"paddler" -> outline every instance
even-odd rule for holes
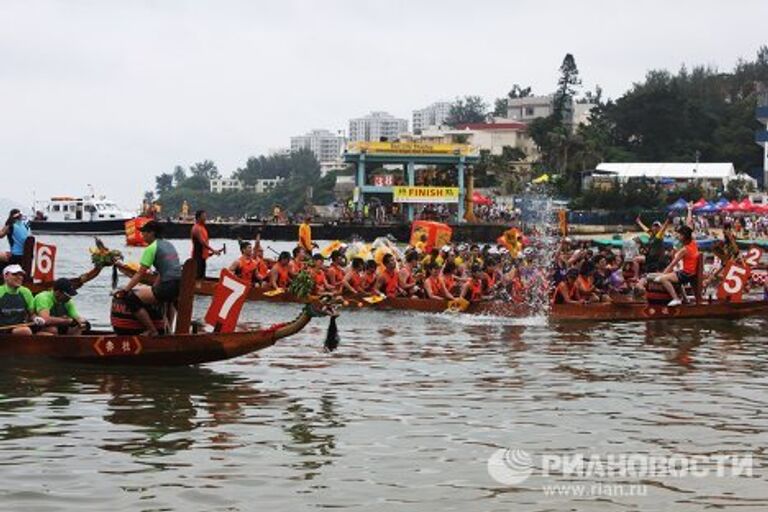
[[[272,267],[269,274],[269,287],[274,290],[286,288],[290,283],[290,266],[291,254],[286,251],[282,251],[279,255],[276,263]]]
[[[312,258],[312,266],[310,270],[310,274],[314,282],[313,294],[318,295],[326,294],[334,292],[334,287],[328,283],[324,266],[324,257],[319,253],[315,253]]]
[[[459,290],[458,279],[455,274],[456,272],[456,265],[453,260],[449,260],[444,265],[441,272],[440,277],[445,293],[445,298],[451,300],[455,300],[455,293]]]
[[[367,293],[371,293],[375,292],[376,288],[378,264],[372,259],[365,261],[363,277],[361,285],[362,291]]]
[[[471,302],[476,302],[491,298],[484,295],[484,280],[485,274],[480,265],[475,265],[470,268],[471,273],[471,277],[467,280],[462,289],[460,296],[465,299]]]
[[[345,269],[345,257],[343,251],[338,249],[333,251],[330,256],[331,263],[326,271],[326,275],[329,285],[337,291],[341,291],[342,287],[342,283],[346,274]]]
[[[162,229],[160,224],[152,219],[140,228],[144,240],[149,244],[144,250],[141,256],[139,270],[118,293],[124,297],[127,307],[143,325],[146,329],[145,334],[154,335],[159,334],[148,312],[145,305],[166,304],[171,304],[178,298],[181,276],[181,267],[176,249],[170,242],[161,238]],[[152,287],[142,286],[137,286],[153,266],[158,274]]]
[[[16,264],[20,265],[23,259],[25,242],[31,232],[28,223],[24,218],[20,210],[15,208],[10,210],[9,215],[4,225],[0,229],[0,238],[7,237],[11,251],[0,253],[0,263]]]
[[[375,289],[390,298],[395,297],[401,292],[400,284],[400,279],[397,270],[396,260],[392,254],[385,254],[382,261],[383,269],[380,273],[376,282]]]
[[[218,250],[213,249],[209,244],[209,237],[206,225],[207,218],[207,214],[205,210],[197,210],[195,214],[195,223],[192,228],[191,232],[192,246],[192,257],[195,261],[197,266],[197,272],[196,279],[202,279],[205,277],[207,260],[211,255],[219,255],[223,252],[223,248]]]
[[[344,277],[342,283],[342,294],[357,294],[365,292],[363,285],[363,273],[365,265],[363,260],[360,258],[353,258],[351,264]]]
[[[427,278],[424,280],[423,289],[426,298],[431,299],[443,300],[446,299],[453,300],[454,298],[446,288],[444,281],[441,277],[441,268],[435,263],[429,263],[426,267]]]
[[[41,326],[45,324],[45,320],[38,316],[34,315],[34,302],[32,292],[26,287],[22,286],[25,273],[19,264],[10,264],[3,271],[4,284],[0,286],[0,332],[16,335],[32,335],[31,324]],[[9,326],[17,326],[12,328]]]
[[[72,298],[78,294],[69,280],[65,278],[59,278],[54,282],[53,289],[40,292],[34,298],[33,305],[35,313],[45,320],[45,325],[38,334],[46,335],[80,335],[88,325],[87,321],[80,316]]]
[[[305,265],[305,261],[307,258],[307,253],[304,248],[300,244],[293,249],[292,254],[292,258],[290,262],[290,273],[292,278],[298,274],[304,269]]]
[[[682,304],[674,285],[678,284],[682,285],[695,283],[698,267],[698,260],[699,252],[697,244],[693,237],[693,231],[691,227],[687,225],[683,225],[678,228],[678,236],[683,246],[680,250],[678,250],[669,265],[664,269],[663,273],[654,279],[657,282],[662,284],[667,292],[673,299],[667,304],[671,308]],[[675,271],[676,264],[682,261],[682,269]]]
[[[251,243],[247,241],[241,241],[239,244],[241,253],[240,257],[229,266],[229,270],[242,279],[252,284],[259,281],[258,270],[259,265],[253,256],[253,247]]]
[[[576,283],[579,273],[578,269],[574,268],[569,268],[566,272],[565,279],[557,284],[557,286],[554,291],[552,301],[553,304],[583,304],[585,301],[580,300],[580,295]]]
[[[403,295],[409,296],[413,296],[418,292],[417,279],[419,276],[417,272],[419,261],[419,254],[415,251],[411,251],[405,255],[405,261],[398,273],[399,277],[399,287]]]

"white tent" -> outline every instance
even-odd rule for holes
[[[621,181],[626,181],[632,178],[643,178],[660,179],[664,178],[678,180],[693,180],[697,179],[721,181],[724,186],[731,180],[736,178],[735,168],[732,163],[701,163],[692,162],[688,163],[600,163],[596,169],[599,174],[613,174]]]

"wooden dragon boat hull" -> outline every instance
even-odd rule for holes
[[[109,332],[97,332],[81,335],[61,335],[53,336],[0,334],[0,359],[21,358],[46,358],[58,360],[109,365],[160,366],[194,365],[233,358],[270,347],[278,340],[301,330],[309,321],[309,317],[305,312],[295,320],[285,324],[278,324],[266,329],[244,332],[171,334],[154,336],[132,335],[120,335]]]
[[[580,305],[582,304],[558,304],[551,307],[550,318],[557,321],[571,321],[575,320],[596,321],[639,321],[677,319],[735,319],[757,315],[768,315],[768,301],[760,300],[739,302],[706,302],[698,304],[686,304],[675,307],[669,307],[665,305],[642,303],[603,303]]]

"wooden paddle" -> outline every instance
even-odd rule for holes
[[[30,327],[35,325],[35,323],[33,322],[30,322],[26,323],[22,323],[4,326],[0,326],[0,331],[7,331],[12,330],[17,328]]]
[[[272,297],[280,295],[285,293],[287,289],[283,288],[279,288],[277,289],[264,292],[263,293],[262,295],[268,297]]]

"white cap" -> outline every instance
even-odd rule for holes
[[[443,245],[441,249],[442,252],[450,252],[451,250],[451,249],[450,245]]]
[[[21,273],[25,273],[23,269],[20,265],[16,264],[12,264],[5,267],[3,271],[3,275]]]

